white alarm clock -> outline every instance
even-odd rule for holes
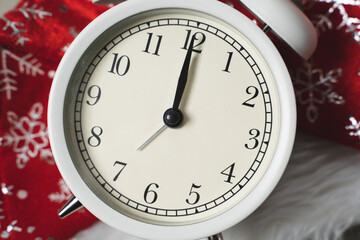
[[[244,219],[264,201],[274,188],[286,167],[293,146],[296,124],[296,109],[292,84],[286,67],[277,50],[264,32],[248,18],[226,4],[213,0],[129,0],[112,8],[97,18],[82,31],[67,51],[58,68],[51,90],[48,111],[48,119],[50,142],[57,165],[65,181],[75,196],[59,214],[63,217],[83,205],[102,221],[120,230],[141,238],[163,240],[177,239],[182,240],[214,236]],[[296,51],[305,58],[310,56],[316,45],[315,32],[310,23],[291,2],[283,0],[242,0],[244,4],[257,15]]]

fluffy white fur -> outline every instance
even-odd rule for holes
[[[288,166],[283,176],[275,190],[259,209],[247,219],[227,232],[227,239],[252,240],[335,240],[342,239],[343,233],[349,226],[360,223],[360,153],[352,149],[302,134],[298,134],[293,152]]]
[[[293,153],[288,166],[283,176],[275,190],[259,209],[244,221],[224,232],[224,240],[340,240],[345,230],[352,225],[360,223],[360,152],[352,149],[322,140],[300,133],[297,137]],[[76,240],[93,240],[97,239],[108,240],[136,240],[137,238],[131,237],[100,223],[89,229],[78,234]]]

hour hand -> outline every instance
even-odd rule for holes
[[[166,126],[170,127],[171,128],[175,128],[179,127],[182,123],[184,118],[182,113],[179,109],[179,106],[185,89],[188,78],[189,66],[190,66],[192,51],[193,53],[194,43],[197,38],[196,37],[196,32],[192,37],[185,58],[179,77],[173,104],[173,107],[166,110],[163,116],[163,120]]]

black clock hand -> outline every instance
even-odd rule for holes
[[[188,49],[186,55],[180,74],[173,104],[173,107],[165,111],[163,118],[165,124],[169,127],[174,128],[178,127],[182,124],[183,120],[183,115],[179,108],[180,103],[185,89],[188,78],[189,66],[190,66],[192,51],[193,53],[194,42],[196,38],[195,34],[191,37],[191,41]]]
[[[194,42],[196,39],[196,32],[192,37],[189,47],[187,51],[183,65],[180,74],[174,100],[173,107],[165,111],[163,118],[165,124],[151,136],[141,145],[137,149],[137,151],[141,151],[144,148],[162,132],[168,127],[174,128],[178,127],[182,124],[183,120],[183,115],[179,108],[180,103],[185,89],[188,77],[189,67],[190,65],[192,52],[194,51]]]
[[[181,71],[179,78],[175,96],[173,106],[172,108],[175,110],[178,110],[186,85],[188,77],[189,68],[191,59],[191,57],[193,50],[194,40],[196,39],[195,36],[196,35],[195,33],[192,37],[186,56]]]

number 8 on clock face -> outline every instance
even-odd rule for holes
[[[225,210],[246,195],[246,188],[262,176],[269,163],[265,156],[273,156],[273,146],[277,141],[279,120],[278,97],[273,78],[259,53],[236,32],[226,25],[200,15],[195,18],[193,12],[147,13],[155,17],[141,18],[117,30],[115,36],[109,36],[98,51],[86,64],[86,70],[73,83],[77,93],[68,95],[67,103],[73,106],[66,109],[69,116],[67,125],[69,142],[76,142],[78,149],[73,153],[79,161],[81,171],[89,171],[98,184],[99,191],[104,191],[107,198],[121,206],[120,211],[153,222],[179,224],[206,219],[218,208]],[[164,124],[162,118],[164,111],[172,105],[179,75],[191,38],[196,35],[189,71],[189,80],[181,105],[185,118],[182,126],[175,129],[166,128],[141,151],[137,151],[138,146]]]
[[[135,226],[145,227],[146,233],[161,229],[172,233],[196,227],[201,229],[236,211],[238,221],[245,217],[263,201],[275,185],[285,166],[291,146],[279,153],[279,142],[292,142],[294,125],[283,120],[294,121],[294,110],[286,103],[279,88],[291,92],[289,82],[280,87],[281,78],[287,79],[288,75],[276,71],[262,51],[267,47],[260,47],[241,30],[223,19],[203,11],[186,8],[170,7],[146,10],[117,21],[88,42],[81,52],[75,54],[73,67],[60,66],[65,71],[58,73],[57,78],[68,79],[66,83],[55,83],[54,89],[63,89],[61,124],[63,128],[63,140],[52,140],[59,145],[61,141],[67,153],[64,165],[74,166],[71,174],[66,173],[67,166],[59,168],[74,193],[85,206],[102,220],[125,231],[136,234]],[[162,236],[152,235],[159,239],[171,239],[168,234]],[[285,109],[291,115],[288,119],[282,115]],[[130,226],[121,227],[116,221],[121,221]],[[291,130],[282,136],[285,127]],[[286,101],[293,102],[291,93]],[[190,238],[184,234],[179,239]],[[53,110],[57,103],[51,103]],[[74,183],[75,179],[81,183]]]

